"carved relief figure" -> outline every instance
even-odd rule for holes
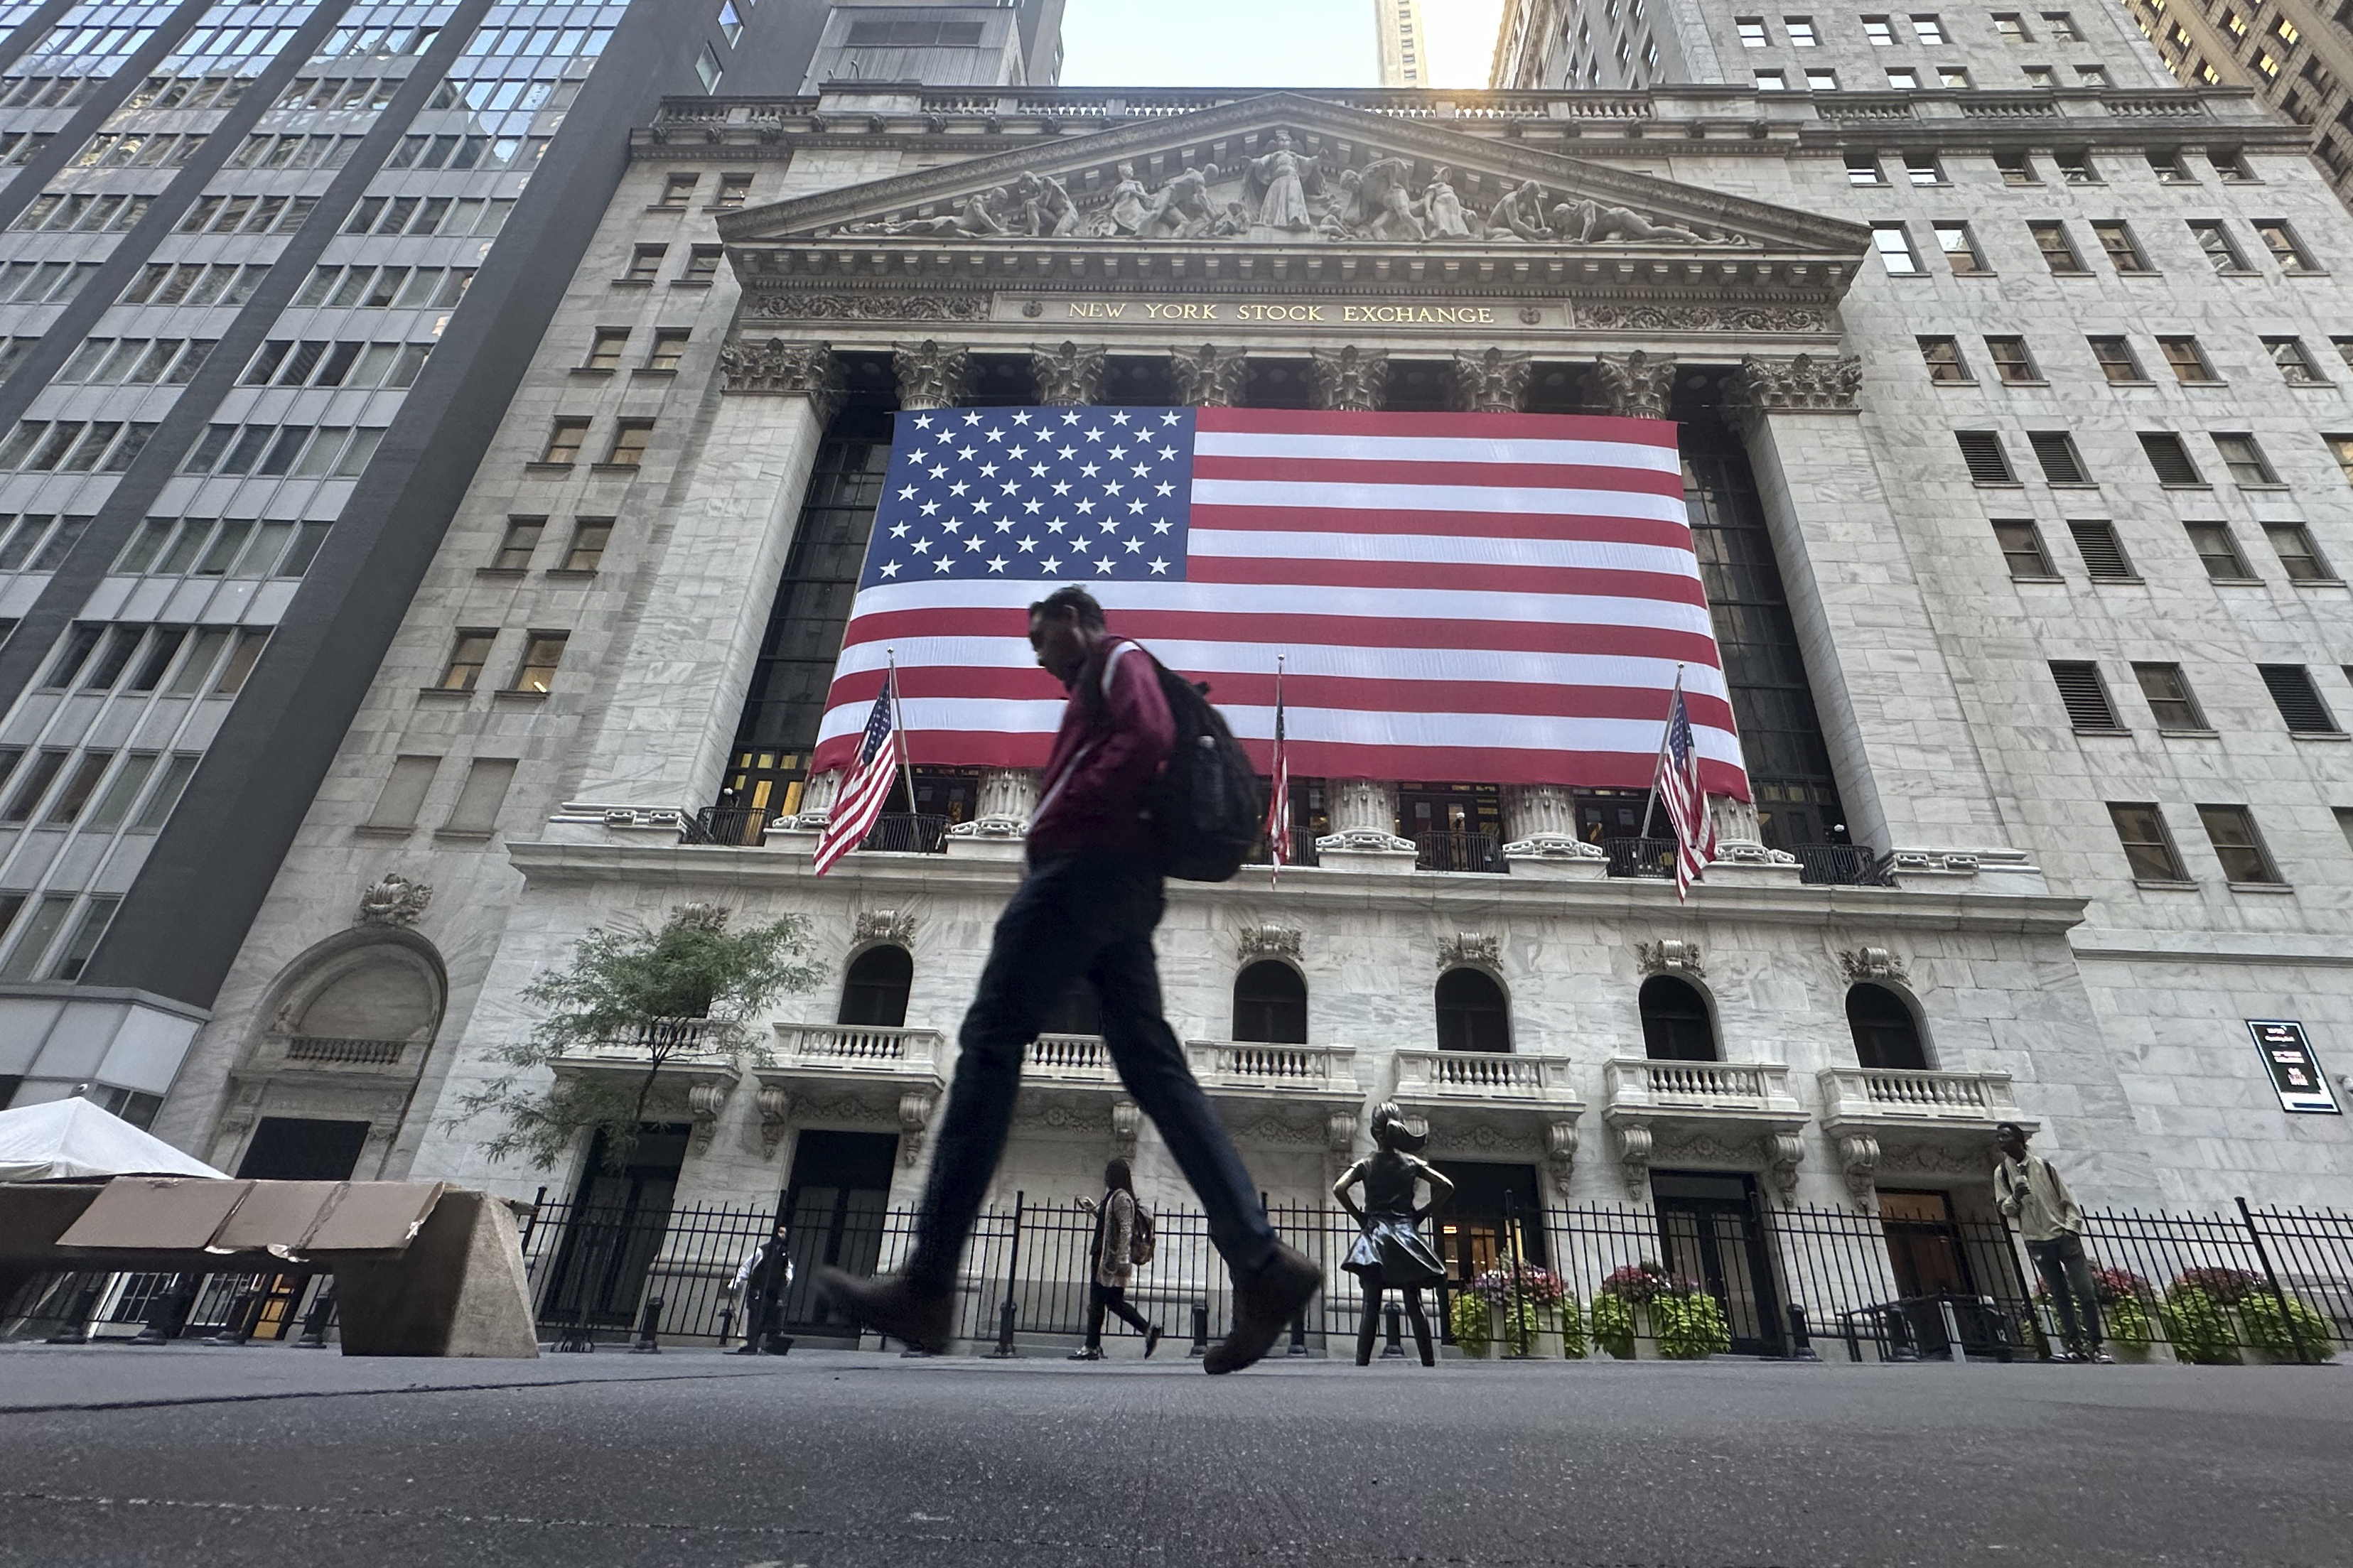
[[[1316,224],[1308,201],[1311,185],[1321,186],[1320,169],[1314,162],[1295,151],[1288,131],[1276,132],[1273,151],[1251,162],[1246,177],[1244,205],[1254,214],[1256,222],[1279,229],[1296,232],[1311,230]]]
[[[1186,238],[1198,236],[1208,227],[1215,215],[1208,195],[1208,179],[1201,170],[1189,166],[1153,193],[1143,222],[1137,232],[1139,238]]]
[[[1076,230],[1080,215],[1063,185],[1050,176],[1026,172],[1019,175],[1010,193],[1018,208],[1016,230],[1033,236],[1063,237]]]
[[[1473,237],[1458,195],[1449,179],[1451,169],[1442,165],[1436,168],[1422,198],[1422,207],[1427,216],[1429,231],[1433,237]]]
[[[1499,240],[1510,237],[1532,243],[1549,242],[1558,237],[1545,223],[1542,189],[1530,180],[1510,189],[1491,211],[1487,222],[1487,238]]]
[[[1586,198],[1574,203],[1556,205],[1551,215],[1551,224],[1559,237],[1573,243],[1588,243],[1614,239],[1633,242],[1658,240],[1695,244],[1712,243],[1694,230],[1672,225],[1658,224],[1625,207],[1601,204]]]
[[[1107,215],[1111,233],[1134,237],[1140,232],[1148,215],[1147,204],[1149,194],[1146,187],[1136,179],[1133,163],[1123,163],[1118,165],[1119,182],[1112,189]]]
[[[1367,237],[1387,240],[1422,240],[1428,237],[1408,184],[1411,173],[1409,163],[1398,159],[1380,159],[1367,164],[1360,174],[1357,190],[1360,232]]]

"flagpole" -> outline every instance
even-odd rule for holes
[[[1641,838],[1648,839],[1657,797],[1657,780],[1667,755],[1676,698],[1680,693],[1685,665],[1679,661],[1673,690],[1671,694],[1668,714],[1662,724],[1662,741],[1650,787]]]
[[[886,658],[889,664],[888,679],[890,688],[893,724],[902,757],[902,776],[907,791],[911,818],[919,815],[905,724],[897,681],[894,647],[886,646]]]
[[[1271,759],[1277,773],[1271,782],[1273,789],[1282,796],[1278,803],[1283,810],[1285,827],[1288,824],[1288,802],[1284,778],[1282,682],[1285,655],[1279,652],[1276,689],[1276,729],[1275,755]],[[1270,832],[1271,859],[1270,889],[1279,886],[1279,874],[1283,863],[1283,853],[1280,836]]]

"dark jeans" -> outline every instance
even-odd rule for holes
[[[958,1062],[940,1126],[908,1277],[923,1286],[949,1289],[989,1182],[1002,1156],[1015,1107],[1024,1052],[1074,981],[1084,978],[1096,994],[1105,1043],[1127,1090],[1157,1129],[1206,1210],[1209,1237],[1237,1279],[1250,1279],[1266,1267],[1277,1245],[1250,1175],[1192,1075],[1179,1044],[1164,1018],[1151,937],[1164,909],[1158,868],[1133,856],[1085,851],[1034,867],[1000,916],[975,1000],[961,1025]]]
[[[1103,1321],[1107,1310],[1140,1333],[1149,1333],[1153,1326],[1139,1311],[1126,1303],[1124,1288],[1105,1286],[1091,1281],[1090,1288],[1085,1344],[1091,1348],[1100,1348]]]
[[[2027,1250],[2055,1308],[2067,1346],[2086,1351],[2099,1351],[2103,1342],[2096,1286],[2080,1236],[2064,1232],[2051,1241],[2026,1243]]]

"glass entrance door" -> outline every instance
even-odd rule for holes
[[[813,1287],[816,1265],[831,1265],[857,1277],[873,1273],[880,1259],[898,1143],[896,1135],[811,1130],[799,1133],[783,1208],[790,1217],[788,1244],[796,1275],[782,1301],[786,1328],[806,1331],[845,1326]]]
[[[1754,1177],[1744,1173],[1653,1172],[1652,1184],[1666,1264],[1672,1273],[1700,1282],[1719,1302],[1726,1318],[1734,1354],[1777,1355],[1782,1352],[1779,1313],[1759,1229]]]

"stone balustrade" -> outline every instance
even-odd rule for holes
[[[1305,1094],[1338,1094],[1353,1098],[1360,1094],[1355,1069],[1356,1048],[1348,1046],[1314,1046],[1194,1039],[1185,1044],[1195,1079],[1208,1091],[1262,1089]]]
[[[1392,1096],[1403,1103],[1518,1104],[1533,1108],[1554,1108],[1576,1104],[1568,1057],[1400,1048],[1393,1054]]]
[[[1039,1035],[1025,1052],[1023,1068],[1025,1080],[1119,1088],[1120,1080],[1106,1043],[1100,1036],[1050,1033]]]
[[[1630,1195],[1648,1195],[1650,1165],[1663,1151],[1679,1151],[1679,1157],[1708,1163],[1757,1160],[1785,1197],[1793,1193],[1805,1145],[1800,1132],[1810,1118],[1791,1091],[1788,1065],[1766,1061],[1707,1062],[1617,1058],[1605,1062],[1603,1119],[1612,1131]]]
[[[1911,1125],[1942,1123],[1987,1130],[1999,1121],[2021,1119],[2010,1076],[2002,1072],[1955,1072],[1833,1067],[1821,1069],[1819,1075],[1824,1121],[1883,1121]]]
[[[937,1030],[900,1027],[780,1024],[776,1026],[779,1041],[772,1068],[818,1075],[936,1076],[943,1047],[943,1036]]]
[[[1789,1089],[1789,1069],[1785,1064],[1760,1062],[1687,1062],[1620,1058],[1604,1064],[1608,1105],[1612,1108],[1656,1108],[1684,1111],[1783,1114],[1802,1113]]]

